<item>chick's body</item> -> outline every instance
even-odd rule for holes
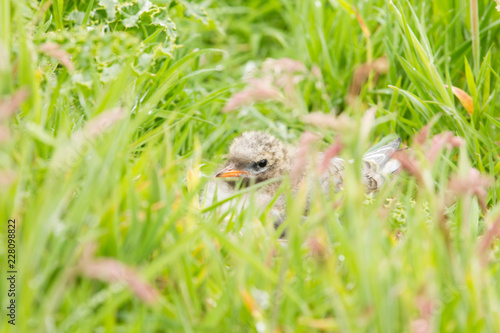
[[[245,132],[240,136],[234,139],[229,150],[229,159],[223,168],[216,174],[216,178],[207,183],[202,196],[203,203],[206,207],[235,195],[239,185],[244,186],[254,183],[259,183],[273,179],[278,179],[266,185],[254,192],[248,192],[219,206],[224,211],[234,207],[239,211],[247,206],[252,199],[257,207],[264,208],[274,199],[281,182],[279,178],[290,174],[299,157],[297,149],[284,143],[272,135],[262,132]],[[387,175],[394,173],[400,166],[398,161],[391,159],[392,155],[399,147],[401,141],[399,138],[386,145],[367,153],[363,159],[363,180],[367,188],[367,192],[373,192],[379,189]],[[337,156],[329,160],[324,172],[320,176],[321,188],[327,193],[333,188],[336,192],[343,187],[343,173],[345,161]],[[281,196],[275,200],[271,212],[276,217],[282,217],[285,209],[285,198]],[[305,178],[307,167],[291,181],[293,191],[299,188]],[[324,161],[324,154],[319,154],[318,161]]]

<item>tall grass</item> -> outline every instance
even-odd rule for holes
[[[178,332],[222,331],[295,332],[300,331],[369,332],[500,332],[500,277],[498,269],[499,191],[499,71],[500,14],[491,0],[448,0],[431,2],[262,0],[204,2],[170,1],[5,1],[0,3],[0,115],[1,153],[0,190],[2,222],[14,217],[17,222],[17,319],[15,328],[2,316],[1,332],[88,332],[99,331]],[[386,183],[378,195],[366,197],[359,177],[359,162],[346,170],[346,186],[342,192],[323,195],[310,180],[312,203],[306,220],[302,216],[307,190],[289,193],[286,178],[280,191],[287,199],[287,219],[277,231],[270,215],[255,208],[255,202],[241,213],[199,206],[199,193],[239,132],[264,129],[294,145],[306,129],[323,135],[319,150],[340,137],[343,143],[342,157],[358,160],[372,144],[396,133],[411,147],[402,158],[409,163],[406,170]],[[244,88],[243,76],[251,61],[259,68],[266,58],[290,57],[305,64],[307,70],[287,100],[263,101],[228,112],[221,111],[230,95]],[[354,104],[346,100],[358,68],[386,56],[388,73],[369,73]],[[335,131],[302,121],[312,110],[346,117],[346,127]],[[438,148],[446,130],[464,139],[463,146]],[[451,89],[457,86],[472,98],[474,113],[469,114]],[[375,108],[374,126],[367,126],[365,110]],[[7,285],[1,278],[2,309],[7,306]],[[0,228],[0,239],[7,240],[7,226]],[[1,245],[0,252],[5,259],[8,247]],[[279,239],[286,229],[286,241]]]

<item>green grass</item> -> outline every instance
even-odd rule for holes
[[[418,1],[280,0],[206,1],[201,4],[186,1],[6,0],[0,3],[0,114],[12,103],[11,97],[20,91],[28,93],[14,115],[0,118],[1,133],[10,133],[0,146],[0,210],[4,227],[0,228],[2,270],[7,272],[7,219],[16,218],[17,326],[8,325],[5,313],[8,300],[6,278],[1,278],[2,332],[228,332],[247,331],[270,332],[500,332],[500,247],[491,228],[499,216],[500,173],[500,16],[493,1],[477,0],[477,13],[466,0]],[[247,130],[265,130],[295,145],[306,129],[324,136],[319,148],[324,149],[341,134],[344,158],[360,157],[367,148],[393,134],[403,137],[418,164],[421,180],[406,171],[393,179],[375,197],[365,197],[356,167],[347,171],[345,191],[326,197],[312,186],[315,197],[307,219],[302,219],[305,191],[293,195],[283,186],[282,192],[288,199],[287,244],[283,246],[271,217],[250,207],[241,214],[220,212],[214,207],[199,207],[199,193],[237,134]],[[244,67],[252,60],[258,68],[268,58],[288,57],[300,61],[311,71],[316,66],[322,75],[307,74],[294,88],[287,102],[263,101],[227,113],[221,112],[230,95],[244,88]],[[84,273],[84,250],[95,244],[95,258],[112,258],[130,267],[159,292],[157,301],[149,305],[126,285],[95,279]],[[416,134],[430,122],[430,137],[449,130],[466,141],[462,148],[444,149],[434,163],[426,158],[431,138],[422,147],[415,142]],[[472,166],[491,179],[484,210],[471,192],[451,195],[452,178],[467,178]],[[386,55],[389,66],[387,73],[371,74],[361,89],[357,105],[345,102],[357,67]],[[349,116],[354,128],[335,131],[304,123],[303,116],[314,111]],[[475,112],[470,116],[451,90],[454,85],[472,96]],[[373,128],[367,131],[359,124],[366,109],[377,109]],[[356,11],[367,29],[363,32]]]

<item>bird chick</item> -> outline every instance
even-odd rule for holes
[[[274,136],[263,132],[252,131],[243,133],[238,137],[234,139],[229,149],[229,158],[227,162],[215,175],[217,179],[208,182],[201,196],[202,204],[208,206],[234,196],[239,186],[247,186],[253,183],[258,183],[277,178],[289,173],[292,163],[291,158],[294,154],[294,148],[285,144]],[[261,207],[265,207],[274,197],[280,185],[280,181],[275,181],[258,190],[252,198],[250,193],[244,194],[221,205],[221,211],[227,211],[234,206],[240,212],[253,199]],[[279,198],[274,204],[271,214],[278,216],[284,208],[284,198]]]
[[[279,177],[289,173],[291,165],[291,147],[286,146],[283,142],[271,135],[263,132],[245,132],[240,136],[234,139],[229,150],[229,159],[226,166],[214,175],[220,178],[242,178],[248,182],[253,181],[257,183],[270,179]]]
[[[213,180],[206,185],[203,197],[206,205],[229,198],[235,194],[238,184],[245,186],[254,183],[258,183],[272,179],[277,179],[290,173],[293,167],[297,153],[297,149],[284,143],[275,137],[267,133],[255,131],[241,133],[242,135],[234,139],[229,149],[229,158],[227,162],[214,176],[222,181]],[[363,181],[366,186],[367,192],[373,192],[378,190],[387,176],[397,171],[400,167],[399,161],[390,158],[398,149],[402,140],[399,137],[386,145],[369,152],[363,158]],[[343,172],[345,163],[343,159],[336,157],[331,159],[325,171],[320,177],[321,184],[324,191],[328,192],[333,186],[336,192],[341,189],[343,184]],[[261,188],[253,198],[259,206],[265,207],[273,200],[281,182],[277,180]],[[229,201],[222,205],[223,210],[227,209],[233,205],[237,205],[238,210],[244,208],[250,200],[250,194],[246,194],[238,201]],[[274,203],[271,212],[276,217],[283,217],[285,199],[281,196]],[[292,190],[296,189],[304,178],[304,174],[292,183]],[[318,159],[323,160],[323,154],[319,154]]]

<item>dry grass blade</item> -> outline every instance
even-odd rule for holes
[[[142,280],[138,273],[118,260],[110,258],[94,258],[95,247],[87,246],[79,264],[79,269],[82,275],[95,279],[110,283],[122,282],[128,285],[137,297],[148,304],[152,304],[156,302],[159,296],[157,291],[149,284]]]
[[[307,72],[307,67],[301,62],[293,59],[287,58],[283,58],[277,59],[267,58],[264,62],[262,66],[262,71],[265,73],[272,73],[278,75],[285,72],[290,73],[298,72],[305,73]]]
[[[3,170],[5,171],[0,171],[0,186],[7,186],[11,184],[15,181],[17,175],[15,171],[11,170]]]
[[[29,95],[28,90],[24,89],[20,89],[9,97],[0,101],[0,120],[7,118],[14,114],[15,112],[26,99]]]
[[[307,114],[300,118],[304,123],[313,125],[322,128],[330,128],[337,131],[350,131],[354,129],[355,125],[352,119],[347,116],[343,114],[339,116],[330,115],[320,112],[314,112]]]
[[[279,90],[270,83],[268,79],[259,79],[253,78],[250,82],[249,86],[243,90],[232,95],[229,100],[226,104],[223,109],[224,112],[228,112],[233,111],[240,107],[245,105],[249,105],[255,102],[267,100],[280,100],[282,96]]]
[[[468,94],[463,90],[457,87],[453,86],[452,85],[451,89],[453,93],[459,100],[468,113],[471,115],[474,113],[474,104],[471,96]],[[448,88],[448,85],[445,85],[446,88]]]
[[[417,160],[412,157],[408,154],[408,152],[401,150],[394,152],[393,158],[397,160],[401,163],[401,165],[407,172],[415,177],[420,183],[424,183],[424,180],[420,165]]]
[[[96,117],[90,120],[85,127],[82,133],[85,137],[94,138],[100,135],[107,130],[114,124],[125,117],[125,114],[121,108],[116,108],[111,110],[103,112]]]
[[[486,211],[486,201],[487,193],[486,188],[492,185],[492,181],[489,177],[483,176],[476,168],[471,168],[468,173],[466,177],[455,176],[451,178],[448,188],[451,192],[460,195],[474,195],[477,197],[483,211]]]
[[[372,62],[366,63],[357,68],[353,75],[348,93],[347,92],[346,100],[347,104],[353,106],[355,105],[360,93],[363,86],[368,79],[371,72],[375,72],[377,76],[381,74],[387,73],[389,68],[389,64],[386,57],[383,57],[376,59]]]
[[[0,142],[5,142],[9,140],[11,136],[10,135],[10,131],[8,127],[1,125],[0,126]]]
[[[124,118],[126,115],[121,108],[116,108],[111,110],[105,111],[94,118],[88,121],[84,128],[79,130],[72,135],[67,145],[63,146],[54,156],[52,160],[53,165],[59,169],[59,171],[71,168],[78,160],[81,157],[84,150],[88,145],[93,143],[116,123]]]
[[[480,256],[481,256],[483,265],[486,265],[488,262],[488,249],[492,246],[493,242],[496,237],[500,236],[500,214],[495,220],[492,225],[484,235],[479,245],[478,249]]]
[[[74,71],[74,66],[71,60],[70,56],[65,50],[61,49],[60,45],[53,43],[46,43],[40,46],[40,51],[46,55],[50,57],[52,57],[56,59],[70,71]]]
[[[295,162],[292,168],[291,175],[292,182],[295,182],[300,179],[306,168],[311,145],[320,139],[318,135],[311,132],[304,132],[301,137],[297,152],[295,159]]]
[[[432,164],[440,154],[443,148],[447,148],[450,149],[454,147],[460,147],[465,144],[465,140],[463,138],[453,135],[453,133],[448,131],[443,133],[438,134],[433,137],[429,148],[426,153],[428,159]]]
[[[430,125],[428,124],[427,124],[420,130],[414,138],[415,143],[421,146],[424,145],[427,140],[429,136],[430,129]]]
[[[306,66],[302,62],[288,58],[283,58],[277,59],[268,58],[263,63],[259,70],[252,61],[247,64],[243,79],[249,83],[243,90],[232,95],[224,107],[222,112],[230,112],[242,106],[261,101],[268,100],[274,100],[282,102],[289,106],[294,105],[296,99],[295,92],[295,88],[298,83],[303,80],[308,71]]]
[[[330,163],[331,159],[335,158],[340,152],[342,149],[342,144],[341,142],[338,138],[335,143],[330,146],[323,154],[323,158],[320,164],[318,164],[318,173],[321,174],[326,171]]]

